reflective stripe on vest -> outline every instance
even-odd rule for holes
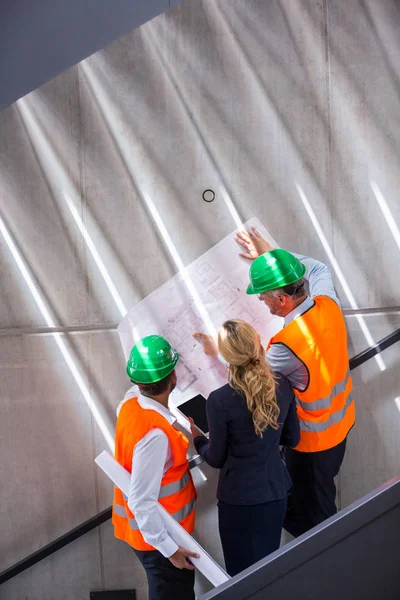
[[[139,527],[137,523],[135,518],[128,516],[125,506],[114,503],[113,507],[114,513],[118,516],[123,518],[128,519],[130,527],[133,530],[139,531]],[[181,509],[171,515],[178,523],[184,520],[195,508],[196,503],[195,499],[193,499]]]
[[[344,417],[348,408],[351,404],[353,400],[352,392],[350,392],[346,399],[345,406],[340,410],[334,413],[325,421],[320,422],[316,421],[307,421],[300,419],[300,428],[302,431],[315,432],[317,433],[325,431],[331,426],[340,422]]]
[[[164,498],[179,492],[190,482],[191,477],[189,471],[186,471],[182,478],[175,482],[161,486],[159,495],[158,500]],[[128,499],[124,493],[123,497],[126,502]]]
[[[180,522],[181,526],[191,535],[194,529],[196,509],[195,511],[196,490],[190,473],[187,456],[189,440],[182,432],[177,429],[161,414],[155,409],[146,409],[142,407],[137,397],[132,397],[123,404],[117,419],[115,446],[115,459],[129,472],[132,467],[132,457],[135,453],[136,445],[153,429],[159,429],[163,431],[168,440],[171,450],[173,461],[164,473],[157,487],[155,500],[171,515]],[[136,515],[129,509],[127,500],[120,489],[115,488],[114,493],[113,516],[114,536],[124,541],[137,550],[146,551],[154,550],[154,547],[146,542],[135,520]],[[140,525],[140,506],[138,511],[138,522]]]
[[[191,478],[190,474],[187,470],[182,478],[175,482],[161,486],[160,490],[159,499],[161,499],[169,496],[179,492],[188,484]]]
[[[283,344],[303,363],[309,374],[308,386],[303,390],[295,390],[297,410],[301,432],[300,441],[295,450],[301,452],[318,452],[333,448],[344,440],[354,423],[355,417],[355,409],[353,397],[351,394],[352,380],[349,370],[346,324],[340,308],[331,298],[324,296],[316,296],[312,307],[292,321],[283,329],[271,338],[268,348],[273,344]]]
[[[330,407],[333,399],[338,395],[344,392],[346,388],[348,380],[350,376],[350,370],[348,370],[344,379],[333,387],[332,391],[327,397],[310,402],[303,401],[296,397],[296,403],[300,406],[307,411],[316,411]]]

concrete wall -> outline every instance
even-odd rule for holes
[[[0,569],[5,568],[106,507],[111,501],[111,486],[93,465],[93,458],[107,445],[103,433],[113,429],[115,409],[127,386],[116,328],[122,312],[167,280],[177,270],[148,207],[152,199],[185,265],[236,228],[227,201],[231,200],[242,219],[258,216],[282,246],[320,258],[332,266],[339,293],[345,309],[395,307],[400,289],[398,276],[400,207],[398,200],[400,133],[400,10],[395,0],[308,0],[298,4],[289,0],[206,0],[176,7],[72,69],[0,114],[0,245],[1,297],[0,306],[1,482],[0,523]],[[382,365],[373,360],[354,374],[358,416],[340,478],[340,502],[345,505],[397,473],[400,456],[399,427],[398,348],[384,352]],[[138,588],[140,600],[146,600],[144,577],[129,548],[114,540],[109,523],[0,588],[0,599],[87,600],[90,589]],[[399,310],[348,319],[351,355],[400,325]],[[198,535],[218,561],[221,557],[212,501],[217,473],[207,469],[208,482],[202,486]],[[39,309],[12,253],[12,243],[10,234],[52,315]],[[112,294],[77,224],[84,225],[115,286]],[[76,330],[60,338],[41,333],[50,324]],[[216,190],[216,200],[208,205],[201,198],[206,187]]]

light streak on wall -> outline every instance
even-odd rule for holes
[[[346,296],[352,309],[357,310],[359,307],[336,258],[324,234],[317,218],[303,190],[297,182],[296,184],[296,188],[303,204],[314,227],[316,232],[336,274]],[[359,315],[355,316],[366,340],[369,346],[375,345],[375,342],[363,317]],[[381,372],[385,370],[386,366],[381,356],[377,355],[375,359]]]
[[[64,192],[64,197],[68,207],[95,262],[119,311],[122,318],[127,314],[127,310],[115,285],[112,280],[110,275],[85,225],[74,204],[68,195]]]
[[[234,204],[232,200],[225,187],[221,187],[221,194],[226,206],[234,221],[236,226],[240,230],[244,228],[244,224],[238,213]]]
[[[186,116],[188,127],[191,128],[197,140],[201,142],[204,153],[208,160],[211,169],[220,181],[220,192],[223,200],[238,229],[243,229],[243,223],[231,197],[227,190],[222,171],[219,165],[219,161],[215,151],[213,151],[209,140],[206,139],[201,122],[201,117],[197,116],[194,110],[181,79],[176,71],[176,61],[170,61],[166,60],[166,55],[158,37],[150,28],[146,28],[142,35],[148,40],[148,47],[160,63],[162,70],[166,73],[178,103],[182,108]]]
[[[375,181],[371,181],[371,186],[374,193],[379,206],[396,243],[399,250],[400,250],[400,231],[398,226],[388,205],[381,191]]]
[[[81,198],[66,171],[60,159],[48,139],[29,105],[29,102],[25,97],[16,103],[28,133],[31,142],[34,147],[47,178],[52,184],[53,191],[57,196],[61,196],[66,203],[71,214],[87,246],[122,317],[126,316],[127,310],[115,285],[76,207],[80,204]]]
[[[178,272],[186,285],[189,295],[193,300],[196,307],[209,334],[215,335],[216,331],[207,311],[203,304],[192,280],[183,262],[160,213],[148,193],[144,190],[144,186],[138,183],[137,175],[132,165],[132,153],[134,150],[127,137],[120,134],[120,129],[118,115],[114,104],[105,90],[103,85],[99,81],[92,67],[86,61],[80,65],[80,67],[89,85],[93,97],[98,105],[100,111],[123,161],[126,169],[136,189],[140,194],[147,207],[150,214]]]
[[[109,448],[113,451],[114,447],[113,435],[104,420],[76,363],[64,340],[63,334],[59,333],[52,333],[53,337],[74,379],[96,422],[106,441]],[[0,231],[31,294],[47,326],[54,328],[56,325],[50,311],[18,249],[2,218],[0,216]]]

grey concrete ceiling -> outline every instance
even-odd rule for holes
[[[94,0],[34,0],[21,0],[17,2],[10,0],[2,0],[0,7],[0,110],[40,86],[68,68],[115,40],[158,15],[179,2],[179,0]]]

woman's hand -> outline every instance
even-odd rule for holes
[[[196,426],[192,417],[188,417],[190,424],[191,433],[194,439],[195,438],[201,436],[205,437],[204,436],[204,433]]]
[[[217,344],[213,336],[206,334],[195,332],[197,333],[193,333],[193,337],[201,343],[203,344],[203,350],[206,355],[214,357],[218,357],[218,349]]]

